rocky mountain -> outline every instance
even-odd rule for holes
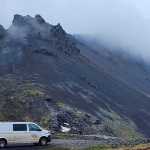
[[[65,31],[60,24],[56,25],[52,25],[46,22],[39,14],[34,17],[28,16],[15,15],[12,24],[7,30],[0,26],[0,99],[0,112],[1,110],[0,119],[3,120],[29,120],[39,122],[46,126],[51,126],[51,128],[59,129],[62,124],[67,123],[71,126],[72,132],[102,134],[131,138],[133,137],[150,136],[150,115],[149,110],[150,106],[149,87],[149,67],[142,62],[140,62],[130,57],[124,57],[124,55],[118,53],[114,53],[107,48],[99,45],[96,48],[88,44],[80,38],[76,38]]]

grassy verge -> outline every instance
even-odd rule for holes
[[[80,139],[81,137],[81,135],[75,134],[62,133],[58,133],[52,136],[54,137],[52,138],[57,139],[66,139],[64,140],[71,139]]]
[[[96,146],[85,149],[88,150],[150,150],[150,144],[140,144],[142,145],[138,145],[133,147],[128,147],[116,148],[112,148],[108,146],[101,146],[103,145],[99,146]]]
[[[112,148],[108,146],[102,145],[98,145],[100,146],[95,146],[85,149],[88,150],[111,150]]]

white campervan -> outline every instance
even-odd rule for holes
[[[41,127],[34,123],[30,122],[0,122],[0,148],[2,148],[6,146],[8,144],[22,144],[39,143],[41,145],[47,145],[47,143],[51,141],[51,135],[50,131],[45,130],[41,128]]]

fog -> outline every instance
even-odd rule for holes
[[[8,28],[11,23],[14,14],[30,15],[33,16],[36,14],[41,14],[46,20],[52,24],[61,23],[66,31],[73,34],[78,34],[91,35],[96,37],[100,41],[105,41],[107,44],[115,46],[124,48],[132,53],[145,58],[148,61],[150,57],[150,10],[149,11],[150,5],[150,0],[37,0],[0,0],[0,24],[1,24]]]

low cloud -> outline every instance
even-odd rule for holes
[[[18,13],[19,14],[26,15],[28,14],[32,16],[36,14],[41,14],[49,23],[55,24],[61,22],[64,28],[70,33],[77,34],[75,33],[84,34],[88,34],[96,37],[99,41],[103,41],[109,45],[114,46],[120,47],[129,51],[129,52],[149,60],[150,56],[150,19],[149,21],[150,13],[149,9],[150,3],[148,0],[86,0],[41,0],[32,0],[28,1],[22,0],[23,1],[17,0],[0,0],[0,3],[3,3],[3,5],[0,5],[0,19],[1,17],[0,23],[7,27],[9,26],[14,14]]]

